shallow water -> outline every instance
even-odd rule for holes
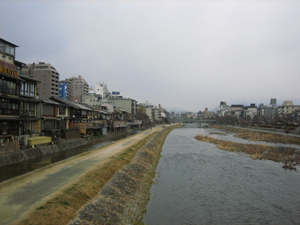
[[[254,160],[241,154],[219,150],[212,144],[199,141],[193,138],[198,134],[207,136],[212,129],[194,128],[179,128],[171,132],[168,136],[163,147],[162,156],[158,165],[154,184],[151,188],[151,196],[144,219],[145,223],[149,225],[170,224],[300,224],[300,173],[283,169],[281,164],[267,160]]]

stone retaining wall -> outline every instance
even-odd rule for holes
[[[154,177],[157,164],[159,160],[162,146],[166,137],[171,130],[175,128],[174,126],[165,129],[161,131],[141,149],[137,153],[133,160],[116,174],[114,176],[105,186],[97,196],[81,210],[79,212],[77,217],[68,224],[70,225],[102,224],[135,224],[142,221],[146,205],[149,199],[151,185]]]
[[[62,151],[76,147],[84,145],[89,143],[98,141],[99,142],[105,142],[117,140],[124,138],[131,135],[135,134],[137,130],[145,130],[146,128],[138,129],[127,132],[122,132],[112,133],[105,135],[101,137],[96,137],[92,136],[89,138],[79,138],[51,145],[38,146],[35,148],[30,148],[19,150],[20,148],[17,150],[2,152],[4,154],[0,154],[0,167],[9,165],[43,156],[57,152]],[[19,147],[19,142],[18,145]]]
[[[40,146],[36,148],[30,148],[12,152],[5,154],[0,155],[0,167],[5,166],[27,160],[36,158],[55,153],[56,152],[63,151],[72,148],[87,144],[92,141],[94,140],[91,139],[78,139],[74,140],[57,144],[42,146]]]

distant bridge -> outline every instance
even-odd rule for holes
[[[195,119],[169,119],[170,122],[185,123],[208,123],[212,124],[217,122],[216,120],[210,119],[199,119],[201,120]]]

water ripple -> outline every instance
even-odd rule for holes
[[[149,225],[172,224],[274,224],[300,224],[300,203],[299,199],[300,193],[300,179],[298,172],[283,170],[279,164],[268,160],[254,160],[235,153],[219,150],[212,144],[197,141],[193,138],[198,134],[207,135],[210,130],[186,128],[173,130],[167,138],[163,147],[162,156],[157,168],[156,181],[151,188],[151,192],[154,197],[150,199],[144,219],[145,223]]]

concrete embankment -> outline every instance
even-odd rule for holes
[[[111,133],[104,136],[100,138],[96,137],[83,138],[70,140],[50,145],[38,146],[34,148],[30,148],[22,149],[18,151],[11,152],[3,154],[0,154],[0,167],[5,166],[32,159],[55,153],[61,151],[63,151],[88,144],[94,142],[107,142],[121,139],[136,133],[136,130],[131,130],[133,131],[125,132]]]
[[[78,212],[78,216],[68,224],[71,225],[96,224],[135,224],[142,221],[146,205],[149,199],[150,189],[155,173],[156,167],[160,157],[161,149],[165,139],[171,130],[175,128],[175,126],[166,128],[155,135],[156,136],[139,150],[131,162],[118,172],[114,176],[104,187],[98,195],[89,203]]]
[[[93,139],[76,139],[74,140],[57,144],[49,145],[45,146],[41,146],[34,148],[29,148],[17,151],[4,154],[0,155],[0,167],[5,166],[27,160],[36,158],[55,153],[56,152],[63,151],[72,148],[84,145],[94,141]]]

